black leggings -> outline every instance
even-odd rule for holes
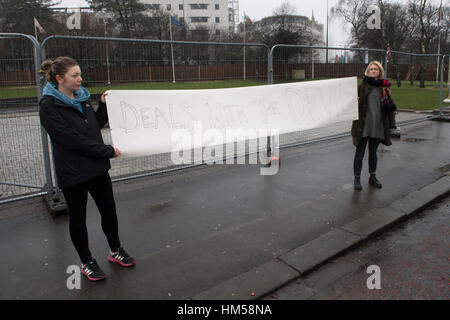
[[[354,175],[359,177],[361,173],[363,164],[363,160],[367,143],[369,144],[369,160],[368,158],[369,166],[369,174],[376,174],[377,164],[377,149],[379,144],[381,140],[377,138],[366,137],[362,138],[359,144],[356,149],[354,160]]]
[[[62,190],[67,204],[70,218],[69,223],[69,228],[71,239],[80,257],[82,263],[86,263],[93,259],[88,244],[88,236],[86,224],[86,210],[89,192],[94,200],[98,208],[101,215],[101,223],[103,231],[106,236],[109,246],[112,251],[117,251],[120,246],[120,242],[118,234],[118,223],[111,181],[108,173],[88,181]]]

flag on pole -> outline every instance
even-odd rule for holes
[[[183,23],[180,21],[176,19],[172,16],[170,17],[171,19],[171,24],[174,24],[182,28],[184,28],[184,23]]]
[[[253,23],[249,16],[244,12],[244,23],[248,23],[253,24]]]
[[[34,24],[35,30],[39,30],[40,33],[44,33],[46,32],[43,28],[39,23],[37,19],[34,16]]]
[[[438,18],[439,22],[443,17],[442,6],[442,0],[440,2],[440,4],[438,12]]]
[[[389,63],[390,58],[391,54],[390,47],[389,44],[386,49],[386,62]]]

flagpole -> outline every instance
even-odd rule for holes
[[[328,17],[329,13],[329,7],[328,0],[327,1],[327,12],[326,29],[326,48],[327,46],[326,53],[326,59],[325,63],[328,63],[328,48],[329,44],[328,39],[329,41],[328,36],[329,35],[328,32],[329,16]]]
[[[438,81],[439,75],[440,57],[440,52],[441,38],[440,25],[442,5],[442,0],[440,2],[439,14],[438,21],[438,32],[439,30],[438,37],[438,55],[437,60],[436,77],[436,84]]]
[[[173,48],[173,44],[171,42],[171,51],[172,63],[173,79],[173,83],[175,83],[176,82],[175,77],[174,60]],[[169,16],[169,23],[170,35],[171,41],[173,41],[172,32],[172,26],[171,28],[172,23],[171,18],[173,16]]]
[[[246,17],[244,12],[244,24],[243,29],[244,33],[243,37],[244,41],[243,54],[243,68],[244,82],[246,79],[246,45],[245,47],[246,39],[246,31],[245,27],[246,23]]]
[[[35,37],[38,42],[37,32],[36,19],[37,18],[33,17],[34,18],[34,22],[35,36]]]

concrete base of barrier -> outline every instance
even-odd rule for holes
[[[445,115],[435,118],[431,119],[432,121],[445,122],[450,122],[450,116],[448,113],[447,115],[443,114]]]
[[[67,210],[67,206],[65,202],[64,196],[60,193],[59,194],[54,192],[51,192],[53,193],[44,196],[44,199],[50,211],[52,218],[57,218],[57,217],[68,213]]]

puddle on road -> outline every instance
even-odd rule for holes
[[[354,188],[353,187],[353,184],[351,183],[347,183],[343,185],[342,190],[343,191],[350,189]]]
[[[150,214],[160,213],[161,212],[169,207],[170,205],[169,201],[163,200],[165,201],[159,201],[159,202],[155,204],[150,206],[147,211]]]

